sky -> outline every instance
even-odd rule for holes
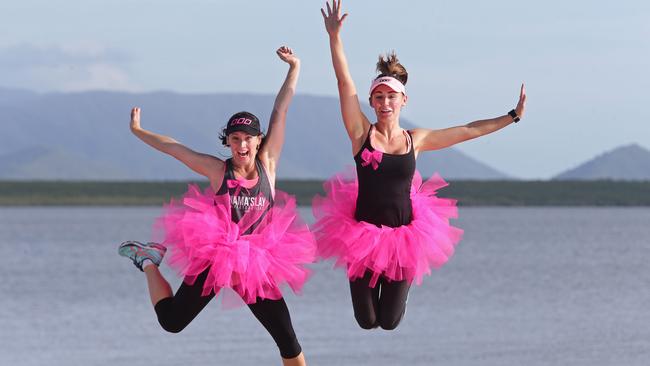
[[[409,100],[401,115],[418,126],[437,129],[502,115],[515,106],[522,81],[529,94],[525,119],[493,134],[457,145],[457,149],[509,175],[525,179],[547,179],[611,149],[634,142],[650,150],[650,70],[650,2],[640,0],[620,1],[552,0],[541,2],[500,0],[488,1],[428,1],[344,0],[342,9],[349,14],[341,31],[350,69],[364,104],[378,54],[394,49],[410,74],[407,89]],[[185,93],[244,92],[271,94],[277,92],[286,72],[286,67],[273,53],[281,45],[290,45],[303,62],[297,93],[332,96],[338,95],[320,9],[325,1],[299,0],[270,1],[162,0],[20,0],[0,3],[0,87],[21,88],[43,92],[101,90],[141,92],[164,90]]]

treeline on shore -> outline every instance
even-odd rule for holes
[[[457,199],[460,206],[650,206],[650,181],[615,181],[602,180],[598,181],[451,181],[449,186],[440,190],[437,196]],[[169,201],[170,197],[180,197],[187,190],[188,182],[123,182],[51,181],[0,181],[0,205],[5,206],[54,205],[90,205],[136,206],[159,205]],[[314,195],[324,193],[321,180],[280,180],[276,183],[277,188],[295,195],[299,205],[310,205]],[[196,182],[201,188],[207,187],[207,182]]]

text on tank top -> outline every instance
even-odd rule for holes
[[[244,215],[251,210],[260,211],[254,213],[260,216],[256,223],[252,225],[250,229],[245,232],[246,235],[251,232],[256,227],[273,205],[273,199],[272,192],[269,180],[261,161],[255,159],[255,164],[258,177],[257,183],[253,187],[247,188],[242,185],[242,179],[237,179],[234,172],[232,159],[226,159],[226,167],[222,184],[216,195],[222,195],[228,193],[231,209],[231,220],[236,223],[239,222]]]

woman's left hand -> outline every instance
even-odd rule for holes
[[[517,116],[523,119],[525,112],[526,95],[525,88],[524,84],[522,83],[520,91],[520,94],[518,103],[515,109]]]
[[[299,58],[295,55],[294,54],[292,49],[286,46],[282,46],[276,50],[276,53],[281,60],[287,63],[291,66],[293,66],[299,63]]]

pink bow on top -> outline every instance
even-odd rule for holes
[[[373,170],[377,170],[379,165],[382,161],[383,153],[377,150],[371,151],[366,148],[362,151],[361,156],[362,162],[362,166],[372,165]]]
[[[228,179],[227,181],[227,185],[229,189],[235,188],[234,196],[236,196],[240,194],[242,188],[244,188],[249,189],[244,185],[250,182],[249,180],[239,178],[237,179]]]

